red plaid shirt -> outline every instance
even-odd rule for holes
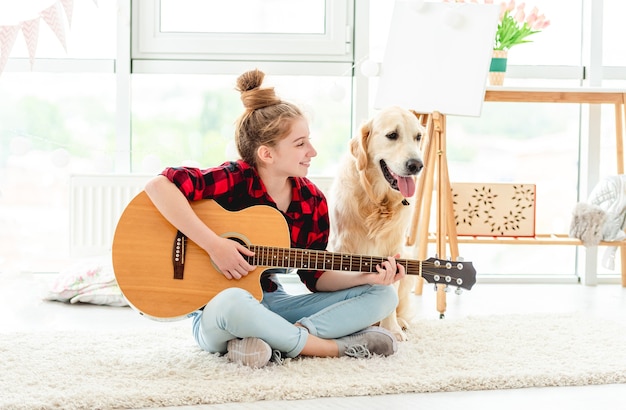
[[[166,169],[161,173],[177,186],[188,200],[213,199],[228,211],[237,211],[255,205],[268,205],[276,209],[276,204],[268,194],[256,170],[244,161],[240,160],[236,162],[227,162],[217,167],[203,169],[180,167]],[[328,244],[329,228],[328,204],[324,195],[308,178],[292,178],[292,201],[286,213],[282,213],[290,229],[291,248],[325,250]],[[297,273],[309,290],[316,291],[316,284],[323,271],[305,270],[299,269]],[[264,291],[275,291],[277,286],[270,278],[263,275],[261,282]]]

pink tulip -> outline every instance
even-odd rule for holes
[[[510,12],[511,11],[515,9],[515,0],[510,0],[510,1],[507,6],[506,10]]]
[[[543,14],[539,16],[538,16],[534,22],[532,26],[533,30],[540,30],[545,28],[551,23],[546,19],[544,14]]]
[[[485,4],[493,4],[493,0],[485,0],[484,3]]]
[[[507,10],[507,6],[505,2],[502,2],[500,5],[500,12],[499,19],[500,21],[503,19],[504,15],[505,14]]]
[[[514,17],[515,20],[520,23],[524,23],[525,18],[525,14],[524,10],[525,4],[523,3],[517,7],[517,11]]]
[[[550,20],[546,20],[544,19],[540,27],[537,28],[540,30],[547,28],[550,24]]]
[[[534,7],[531,12],[528,16],[526,20],[526,22],[529,26],[533,27],[533,26],[536,21],[538,17],[538,11],[537,7]]]

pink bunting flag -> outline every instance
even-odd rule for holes
[[[19,24],[14,26],[0,26],[0,74],[2,73],[8,61],[10,53],[16,40],[17,34],[20,28]]]
[[[65,12],[66,18],[67,18],[69,27],[71,27],[73,10],[73,0],[61,0],[61,3]]]
[[[35,56],[38,43],[39,30],[40,18],[30,20],[22,22],[22,33],[24,37],[28,50],[31,70],[34,64]]]
[[[60,8],[59,3],[56,3],[41,12],[42,17],[55,34],[61,43],[67,53],[66,39],[65,32],[65,28],[61,14],[59,8]]]

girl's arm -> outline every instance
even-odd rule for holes
[[[213,262],[228,279],[239,279],[250,271],[256,268],[248,263],[241,254],[251,256],[255,254],[237,242],[221,237],[212,230],[196,215],[188,201],[176,185],[163,175],[159,175],[148,182],[145,187],[145,191],[161,214],[174,226],[209,254]]]
[[[335,291],[366,284],[390,285],[398,281],[406,276],[404,265],[397,264],[395,259],[401,255],[397,255],[394,257],[387,257],[389,259],[376,267],[378,273],[366,273],[338,271],[327,271],[322,274],[317,281],[316,288],[319,291]]]

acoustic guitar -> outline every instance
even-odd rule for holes
[[[358,255],[294,248],[290,248],[290,236],[287,222],[279,211],[269,206],[253,206],[237,212],[228,211],[212,200],[192,201],[191,205],[198,216],[220,236],[238,241],[255,253],[253,257],[246,257],[249,263],[258,267],[241,280],[230,280],[224,277],[206,252],[182,234],[162,216],[143,190],[125,208],[117,224],[113,240],[112,253],[114,273],[120,288],[128,302],[141,313],[154,319],[175,319],[182,318],[205,305],[222,290],[232,287],[247,289],[258,300],[262,299],[260,276],[265,269],[275,267],[320,270],[337,270],[361,272],[376,272],[375,266],[385,261],[387,257]],[[405,268],[408,274],[421,276],[430,283],[450,285],[469,290],[475,282],[475,271],[470,262],[453,262],[431,258],[424,261],[397,259]]]

